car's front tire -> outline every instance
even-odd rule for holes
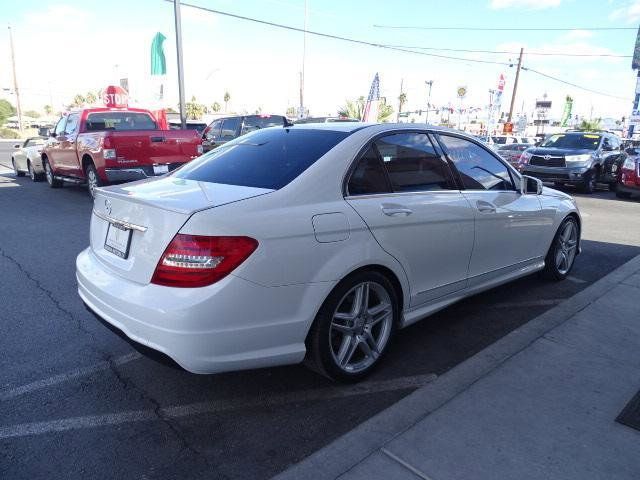
[[[376,271],[360,271],[344,279],[331,293],[323,304],[318,313],[307,338],[307,355],[306,362],[309,367],[331,379],[343,382],[355,382],[366,376],[378,365],[386,350],[395,330],[400,311],[398,297],[392,284],[387,277]]]
[[[30,177],[33,182],[40,182],[42,178],[42,176],[40,173],[36,173],[30,160],[29,160],[27,165],[28,169],[28,172]]]
[[[590,194],[594,193],[596,189],[596,175],[592,172],[588,172],[585,176],[584,180],[580,186],[583,193]]]
[[[572,215],[563,220],[554,237],[545,259],[545,266],[543,273],[546,278],[556,280],[564,280],[569,274],[573,267],[578,250],[579,234],[579,227],[577,221]]]

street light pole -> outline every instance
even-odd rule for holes
[[[177,62],[178,74],[179,100],[179,106],[181,125],[181,129],[186,129],[185,102],[184,84],[183,63],[182,41],[181,28],[180,0],[174,0],[175,29],[176,35]]]
[[[520,51],[515,80],[514,85],[510,107],[507,123],[511,123],[514,107],[519,78],[519,75],[521,70],[523,55],[523,48],[521,48]]]
[[[23,133],[22,118],[22,113],[16,72],[15,63],[15,59],[13,39],[12,35],[11,26],[8,26],[9,34],[10,45],[11,57],[13,73],[14,91],[16,96],[16,104],[18,120],[19,130],[21,134]]]
[[[307,0],[305,0],[304,5],[304,24],[303,43],[303,47],[302,66],[300,76],[300,106],[298,114],[299,119],[304,117],[304,85],[305,75],[306,53],[307,29],[308,12],[307,7]]]
[[[428,97],[427,105],[427,109],[425,123],[428,123],[430,107],[430,103],[431,95],[433,80],[428,80],[430,81],[425,81],[425,84],[429,86]]]

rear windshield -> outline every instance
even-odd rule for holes
[[[192,180],[269,189],[280,189],[289,183],[336,145],[349,135],[349,132],[342,132],[315,130],[300,130],[284,128],[272,128],[257,131],[238,138],[219,147],[182,167],[174,173],[175,177]]]
[[[248,133],[259,129],[271,127],[276,126],[283,126],[285,120],[283,116],[275,115],[276,116],[266,115],[264,116],[247,116],[244,120],[242,129],[241,134]]]
[[[572,149],[584,149],[597,150],[601,137],[600,135],[592,134],[557,134],[552,136],[540,145],[542,147],[565,148]]]
[[[92,131],[113,130],[117,131],[132,130],[157,130],[156,124],[150,115],[142,112],[119,111],[115,112],[100,112],[90,113],[87,118],[86,125],[86,131]]]

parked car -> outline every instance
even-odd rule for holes
[[[193,130],[197,131],[201,135],[202,135],[207,126],[207,123],[201,121],[191,120],[186,120],[186,130]],[[178,130],[182,129],[181,120],[168,119],[168,125],[171,130]]]
[[[634,195],[640,195],[640,150],[636,147],[629,147],[628,151],[629,155],[623,163],[620,169],[620,175],[616,190],[616,196],[620,198],[628,198]]]
[[[546,182],[553,182],[557,187],[565,184],[578,185],[585,193],[591,193],[595,190],[597,182],[608,184],[611,189],[615,191],[617,180],[617,166],[626,156],[621,149],[620,139],[616,135],[606,132],[592,132],[571,131],[559,134],[553,134],[538,146],[525,151],[522,156],[522,161],[526,163],[522,170],[524,174],[532,176]]]
[[[15,151],[11,154],[12,165],[16,176],[23,176],[27,173],[34,182],[41,181],[44,174],[42,166],[41,156],[41,152],[45,142],[45,139],[41,137],[32,137],[27,139],[22,143],[18,143],[14,145]]]
[[[306,359],[313,369],[335,380],[359,380],[380,362],[395,331],[465,297],[540,270],[558,281],[568,276],[580,247],[581,218],[571,196],[542,186],[540,180],[522,176],[483,144],[460,132],[426,125],[335,123],[261,129],[234,140],[162,178],[97,189],[90,231],[90,246],[77,257],[78,294],[92,312],[134,340],[162,352],[193,373],[209,373],[296,363]]]
[[[323,123],[346,122],[359,122],[359,120],[357,119],[346,117],[330,117],[308,117],[303,119],[299,119],[293,122],[296,124],[317,123]]]
[[[225,117],[214,120],[204,131],[203,136],[203,150],[207,152],[223,144],[240,136],[255,130],[276,126],[286,126],[292,124],[285,116],[279,115],[272,115],[260,114],[258,115],[246,115]]]
[[[523,168],[523,164],[521,161],[522,153],[526,150],[531,147],[531,144],[521,143],[513,143],[511,144],[503,145],[497,148],[496,151],[500,156],[511,164],[515,168],[519,171]]]
[[[126,182],[164,174],[195,158],[203,152],[199,133],[192,130],[159,130],[153,116],[148,110],[136,109],[88,108],[71,112],[61,117],[46,143],[41,155],[46,178],[52,188],[62,187],[64,181],[87,184],[90,194],[94,195],[95,188],[109,184]]]

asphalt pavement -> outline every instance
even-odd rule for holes
[[[74,258],[88,243],[91,202],[84,187],[70,186],[55,190],[26,178],[17,178],[1,164],[9,165],[7,145],[0,144],[0,324],[4,332],[0,339],[0,478],[22,479],[55,478],[267,478],[286,469],[547,310],[579,292],[640,252],[640,202],[618,200],[611,192],[601,191],[591,196],[576,196],[584,216],[583,250],[568,281],[549,283],[534,275],[468,299],[398,333],[381,368],[359,386],[337,386],[299,366],[292,366],[208,376],[189,374],[162,357],[120,337],[86,311],[76,293]]]

